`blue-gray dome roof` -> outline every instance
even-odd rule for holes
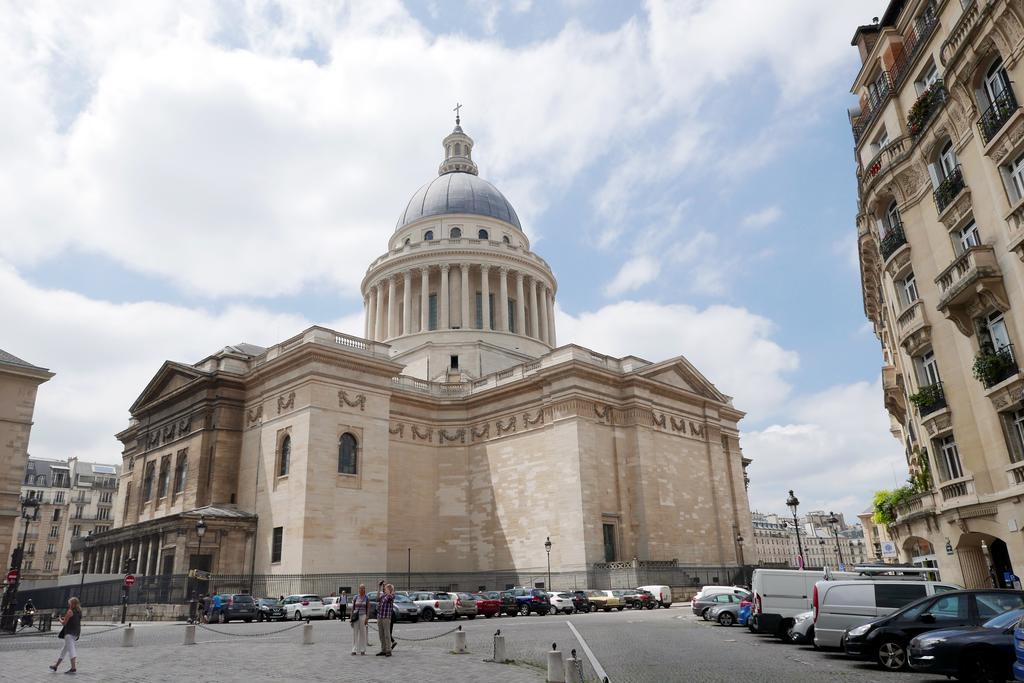
[[[472,214],[490,217],[507,222],[522,230],[517,214],[509,202],[494,185],[474,174],[461,172],[450,172],[439,176],[415,192],[397,222],[396,231],[419,219],[430,216],[449,214]]]

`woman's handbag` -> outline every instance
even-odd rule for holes
[[[62,639],[65,637],[66,631],[66,625],[63,625],[57,636],[58,638]]]
[[[359,620],[359,614],[354,608],[350,616],[350,622],[354,624],[355,623]]]

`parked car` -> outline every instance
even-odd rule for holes
[[[632,606],[638,609],[655,609],[658,605],[658,600],[656,596],[649,591],[642,589],[636,589],[634,602]]]
[[[620,589],[612,591],[615,596],[619,598],[625,608],[633,608],[633,604],[637,599],[637,593],[635,589],[623,590]]]
[[[815,631],[814,610],[795,615],[793,624],[788,630],[787,635],[788,641],[798,644],[813,644],[815,635]]]
[[[1024,681],[1024,626],[1018,624],[1014,631],[1014,647],[1016,659],[1013,665],[1014,680],[1019,681]]]
[[[396,592],[393,607],[393,619],[396,621],[409,621],[413,623],[419,621],[420,615],[420,606],[415,603],[409,596],[400,594]],[[368,605],[368,618],[376,618],[377,607],[379,600],[379,591],[372,591],[367,593]]]
[[[347,606],[340,597],[330,596],[323,598],[322,603],[323,601],[326,619],[345,618]]]
[[[641,590],[645,590],[656,596],[660,607],[669,608],[672,604],[672,592],[670,587],[665,585],[650,585],[638,587]]]
[[[621,607],[621,601],[609,590],[588,590],[587,594],[591,607],[591,611],[602,610],[609,613],[612,609],[617,609]]]
[[[477,613],[488,619],[501,613],[502,603],[500,593],[496,592],[481,593],[473,594],[473,597],[476,602]]]
[[[1010,610],[1024,607],[1024,591],[990,589],[949,592],[924,598],[886,616],[847,630],[842,638],[845,652],[852,656],[875,660],[880,667],[887,670],[897,671],[907,667],[907,647],[913,638],[929,632],[944,629],[976,626]]]
[[[739,602],[745,599],[749,598],[749,594],[744,596],[724,592],[722,593],[709,593],[696,598],[692,602],[692,612],[696,615],[708,620],[708,616],[711,608],[724,605],[736,605],[738,611]]]
[[[741,603],[738,601],[714,605],[706,611],[705,620],[718,622],[722,626],[730,626],[740,623],[740,613]]]
[[[216,620],[222,623],[227,623],[233,619],[240,619],[248,623],[257,618],[259,613],[255,601],[250,594],[220,594],[221,606],[219,611],[216,615]]]
[[[900,580],[893,577],[882,579],[869,579],[816,582],[813,589],[812,603],[815,614],[814,620],[815,646],[826,648],[837,648],[841,646],[841,639],[846,630],[889,614],[921,598],[939,593],[960,590],[960,586],[929,581],[915,580]]]
[[[262,598],[256,601],[257,613],[256,621],[260,622],[265,621],[284,620],[286,616],[282,602],[278,599],[274,598]]]
[[[472,594],[464,592],[452,593],[455,603],[455,619],[464,616],[470,619],[475,619],[478,613],[476,599]]]
[[[283,602],[283,606],[287,615],[291,618],[298,620],[310,618],[323,618],[325,615],[324,605],[320,596],[312,594],[296,594],[294,595],[286,596]]]
[[[589,613],[591,610],[591,605],[588,598],[587,591],[583,590],[572,591],[574,606],[574,610],[577,612],[584,612]]]
[[[548,594],[543,589],[518,587],[514,588],[510,591],[516,602],[518,614],[523,616],[527,616],[531,613],[536,613],[540,615],[545,615],[550,611],[551,607],[548,598]]]
[[[1024,614],[1024,609],[1015,609],[994,617],[980,626],[961,628],[935,630],[913,638],[909,646],[909,664],[912,669],[934,675],[943,675],[964,680],[1001,681],[1014,679],[1013,666],[1016,660],[1014,649],[1014,631]]]
[[[762,633],[772,633],[781,638],[785,638],[797,615],[812,609],[812,598],[814,583],[827,578],[823,571],[772,569],[763,569],[759,568],[754,570],[752,579],[753,613],[748,626],[751,631]],[[831,572],[829,577],[837,579],[855,579],[860,575],[850,572]]]
[[[739,594],[746,594],[752,592],[748,589],[737,586],[730,586],[708,585],[702,587],[695,597],[709,593],[724,593],[733,592]]]
[[[448,592],[422,591],[413,591],[409,596],[420,609],[419,617],[425,621],[431,621],[436,618],[451,619],[455,617],[456,612],[454,600]]]
[[[502,602],[502,613],[508,616],[517,616],[519,612],[518,607],[518,603],[512,590],[508,590],[500,592],[500,598]]]
[[[575,610],[574,597],[572,593],[562,592],[557,593],[551,593],[549,597],[552,613],[556,614],[560,613],[567,614],[572,614]]]

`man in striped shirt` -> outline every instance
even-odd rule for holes
[[[379,584],[380,590],[378,594],[377,616],[378,634],[381,650],[376,656],[381,656],[390,657],[392,639],[390,625],[393,616],[394,588],[392,584],[385,584],[382,580]]]

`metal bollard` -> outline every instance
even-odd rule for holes
[[[547,653],[547,675],[546,679],[547,683],[565,683],[565,666],[562,653],[558,651],[556,643],[552,643],[552,650]]]
[[[303,628],[303,645],[314,645],[313,636],[313,627],[311,623],[307,620]]]
[[[135,632],[133,627],[130,622],[127,627],[122,631],[122,647],[134,647],[134,636]]]
[[[500,629],[494,634],[494,652],[493,661],[499,663],[507,663],[505,637],[501,633]]]
[[[196,628],[194,624],[187,624],[185,628],[184,645],[195,645],[196,643],[195,636]]]
[[[467,653],[466,638],[466,632],[463,632],[460,625],[455,633],[455,644],[454,653],[458,654]]]
[[[565,659],[565,683],[584,683],[582,677],[581,664],[576,655],[576,650],[573,649],[570,656]]]

